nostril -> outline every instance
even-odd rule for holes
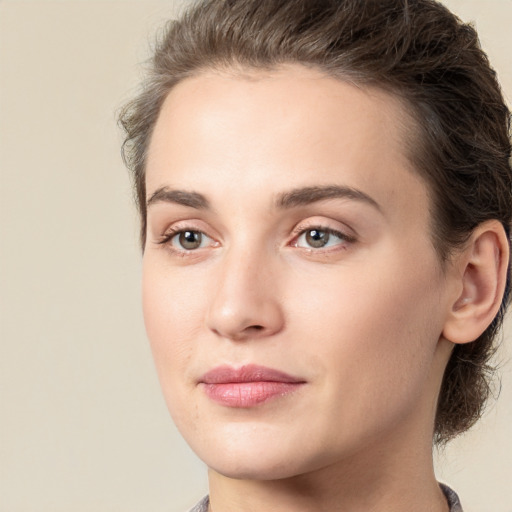
[[[244,341],[253,338],[257,338],[261,335],[259,333],[265,331],[265,327],[261,325],[249,325],[239,332],[230,336],[231,339],[238,341]]]

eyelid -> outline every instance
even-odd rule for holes
[[[313,216],[299,222],[293,228],[286,245],[319,253],[335,250],[341,246],[345,247],[357,241],[358,237],[354,230],[339,221],[319,216]],[[219,236],[215,232],[210,226],[200,219],[183,219],[170,224],[165,229],[161,229],[160,234],[156,233],[154,244],[165,247],[169,250],[179,255],[185,256],[194,253],[198,253],[203,250],[220,246]],[[339,238],[340,243],[322,248],[296,246],[298,238],[307,232],[315,229],[321,231],[328,233]],[[186,231],[191,231],[200,233],[210,241],[205,247],[201,247],[194,249],[189,249],[176,247],[172,242],[174,237]]]
[[[175,229],[169,230],[165,233],[161,235],[160,240],[155,243],[160,244],[164,244],[169,243],[178,235],[187,231],[199,233],[203,236],[208,239],[212,240],[214,239],[201,230],[188,228],[181,228],[179,229]],[[184,249],[185,252],[189,252],[187,251]]]
[[[307,231],[316,229],[321,231],[325,231],[332,234],[339,236],[349,242],[355,242],[358,237],[354,230],[347,226],[339,227],[341,223],[340,222],[330,221],[324,218],[319,218],[310,218],[300,222],[292,229],[292,240],[296,240],[300,235]],[[337,224],[333,227],[334,222]]]
[[[338,231],[317,227],[313,227],[304,231],[296,237],[295,236],[293,246],[298,249],[305,250],[311,253],[325,253],[345,249],[354,241]],[[316,247],[307,242],[307,234],[312,231],[316,231],[324,233],[328,236],[326,243],[322,246]]]
[[[173,246],[171,242],[175,236],[187,231],[198,232],[213,242],[208,246],[213,247],[220,245],[218,238],[215,234],[210,234],[213,230],[206,226],[204,222],[196,219],[188,219],[174,222],[159,234],[156,236],[155,244],[164,246],[173,252],[185,255],[193,252],[197,252],[208,247],[206,247],[195,249],[194,250],[180,249]]]

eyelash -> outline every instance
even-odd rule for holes
[[[163,234],[157,244],[167,246],[173,251],[177,253],[182,253],[184,254],[193,252],[198,249],[193,250],[193,249],[188,250],[184,248],[178,249],[172,247],[172,240],[177,236],[183,233],[189,232],[194,233],[198,233],[205,237],[214,240],[201,230],[190,227],[180,227],[178,228],[173,228],[169,231]]]
[[[321,225],[309,225],[307,226],[298,226],[294,231],[293,243],[291,244],[295,247],[307,250],[311,252],[319,252],[323,251],[336,250],[335,248],[330,248],[323,249],[323,247],[319,248],[309,247],[301,247],[297,245],[300,238],[310,232],[316,231],[324,233],[329,236],[334,236],[340,239],[340,243],[334,247],[342,246],[356,242],[355,236],[349,235],[341,231]]]
[[[159,241],[155,242],[160,245],[165,245],[169,243],[175,236],[181,233],[188,231],[200,232],[199,230],[185,229],[178,229],[174,230],[175,229],[172,230],[167,232],[161,235]]]
[[[341,242],[334,247],[349,244],[356,242],[356,237],[331,228],[320,225],[314,225],[302,226],[297,227],[293,232],[291,246],[311,252],[322,252],[322,247],[317,248],[311,247],[302,247],[297,245],[299,238],[310,232],[316,231],[324,233],[329,236],[334,236],[340,239]],[[174,253],[184,256],[195,252],[201,248],[194,249],[178,248],[172,247],[172,240],[177,236],[186,232],[198,233],[212,240],[204,231],[190,227],[174,228],[163,234],[157,242],[157,244],[166,246]],[[331,249],[324,249],[324,252],[337,249],[329,248]]]

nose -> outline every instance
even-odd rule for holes
[[[218,275],[214,288],[208,310],[206,319],[209,329],[219,336],[235,341],[240,341],[268,337],[277,333],[284,327],[284,313],[276,289],[275,273],[264,257],[234,252],[223,259],[214,270]]]

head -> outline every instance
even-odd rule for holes
[[[512,213],[509,114],[495,76],[471,26],[464,24],[439,3],[429,0],[376,1],[336,0],[211,0],[198,3],[178,20],[170,23],[155,51],[150,72],[143,91],[122,113],[121,122],[126,132],[124,155],[134,179],[137,202],[141,216],[141,241],[144,250],[147,236],[147,199],[146,180],[147,160],[154,131],[166,99],[179,84],[211,72],[250,77],[254,73],[272,73],[288,65],[299,65],[343,83],[382,92],[395,100],[408,126],[401,139],[404,154],[414,175],[420,178],[428,193],[429,233],[441,271],[445,271],[453,258],[466,244],[479,226],[495,219],[502,225],[508,239]],[[508,279],[499,310],[486,329],[470,342],[456,343],[445,370],[437,404],[434,432],[436,442],[444,442],[469,428],[480,416],[489,393],[491,372],[490,361],[509,296]]]

